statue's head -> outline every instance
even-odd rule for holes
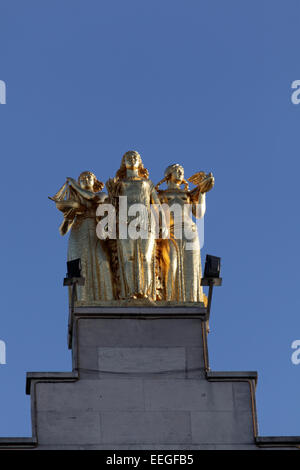
[[[140,154],[136,151],[128,151],[123,155],[121,165],[122,167],[122,165],[126,167],[126,169],[132,169],[139,168],[140,165],[142,165],[142,160]]]
[[[144,168],[140,154],[137,151],[131,150],[125,153],[122,158],[121,163],[120,169],[117,171],[116,176],[118,179],[122,179],[126,177],[127,170],[133,170],[138,169],[138,172],[139,176],[148,179],[149,175],[148,170]]]
[[[170,182],[174,183],[179,187],[184,184],[184,190],[188,191],[188,183],[184,178],[184,168],[179,164],[172,164],[167,167],[164,173],[164,178],[155,186],[156,190],[158,190],[160,185],[164,183],[164,182],[168,183]]]
[[[164,175],[165,175],[166,181],[172,181],[178,183],[182,183],[184,179],[184,168],[179,164],[172,164],[166,168]]]
[[[95,192],[101,191],[104,187],[104,183],[100,182],[96,177],[95,174],[89,171],[84,171],[79,175],[78,180],[79,185],[80,184],[81,188],[87,190]]]

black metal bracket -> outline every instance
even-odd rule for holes
[[[208,300],[207,309],[207,320],[209,320],[211,307],[212,297],[213,291],[213,287],[216,286],[221,286],[222,284],[222,278],[202,278],[201,281],[201,285],[204,286],[209,286]]]
[[[77,285],[84,285],[85,283],[85,278],[83,277],[65,277],[62,285],[67,286],[72,288],[71,295],[71,301],[69,309],[68,331],[68,346],[70,350],[72,346],[72,336],[73,324],[73,320],[75,301],[77,298]]]

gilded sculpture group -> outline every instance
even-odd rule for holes
[[[194,189],[189,190],[189,184],[184,178],[184,168],[178,164],[170,165],[165,171],[164,178],[155,186],[149,178],[148,170],[144,168],[141,157],[137,151],[130,151],[125,153],[115,177],[106,181],[107,194],[102,191],[104,184],[98,180],[93,173],[86,171],[80,174],[78,181],[70,177],[52,199],[64,217],[59,231],[63,236],[70,230],[68,249],[68,260],[81,258],[82,275],[85,279],[85,286],[78,286],[77,299],[85,303],[119,300],[135,301],[141,299],[147,302],[169,301],[178,302],[204,302],[201,284],[201,262],[199,237],[193,217],[202,218],[205,212],[205,194],[214,186],[214,179],[211,173],[198,172],[187,180],[195,185]],[[98,215],[100,205],[111,204],[118,215],[120,208],[119,199],[126,196],[128,211],[135,204],[142,204],[146,209],[146,217],[152,214],[151,206],[166,208],[175,204],[182,209],[182,217],[181,222],[185,227],[180,238],[176,236],[174,217],[168,217],[167,232],[159,231],[161,237],[157,237],[157,232],[150,222],[147,237],[120,237],[120,220],[117,216],[117,235],[112,238],[100,239],[96,230],[99,220]],[[127,226],[132,219],[127,213],[124,222]],[[166,189],[158,189],[162,183],[166,183]],[[192,249],[187,249],[187,245],[191,242],[192,233]],[[164,215],[165,209],[160,214]]]

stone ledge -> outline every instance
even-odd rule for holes
[[[169,318],[173,318],[177,317],[184,318],[200,318],[205,320],[207,316],[207,312],[205,308],[200,306],[183,306],[175,305],[171,307],[169,306],[162,307],[130,306],[131,307],[109,306],[105,307],[101,306],[76,306],[73,312],[75,316],[88,316],[96,318],[99,317],[109,318],[113,317],[122,319],[123,318],[142,318],[155,317],[160,318],[164,317]]]
[[[79,379],[79,375],[77,371],[72,372],[27,372],[26,377],[26,394],[30,396],[31,381],[54,382],[71,382],[75,381]]]
[[[15,449],[27,448],[36,447],[37,443],[36,439],[32,437],[7,437],[3,438],[0,438],[0,448],[5,448],[10,449],[14,448]]]
[[[259,446],[272,447],[299,447],[300,449],[300,436],[264,436],[262,437],[258,436],[255,438],[256,444]]]
[[[255,371],[206,371],[206,376],[208,380],[255,380],[255,384],[257,384],[258,377],[258,373]]]

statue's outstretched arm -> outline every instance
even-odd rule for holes
[[[201,193],[198,187],[194,189],[196,190],[190,191],[190,198],[192,205],[192,213],[195,217],[200,219],[201,218],[205,215],[206,209],[206,193]]]
[[[100,193],[96,195],[97,197],[97,201],[96,201],[98,204],[107,203],[109,202],[109,198],[107,194],[103,192]]]
[[[206,193],[212,189],[214,185],[214,178],[212,173],[207,174],[201,171],[193,175],[192,177],[188,178],[188,181],[198,186],[189,192],[190,198],[192,205],[192,211],[193,215],[197,218],[201,218],[204,216],[206,209]]]

